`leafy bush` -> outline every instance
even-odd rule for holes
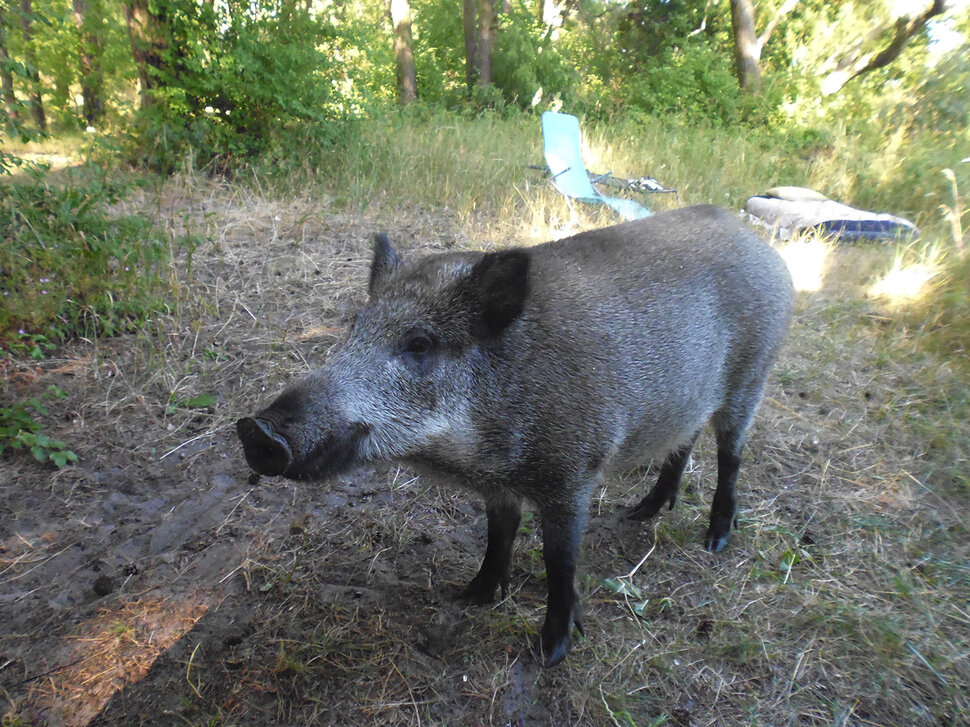
[[[35,415],[44,415],[48,413],[44,401],[56,398],[65,398],[65,393],[52,384],[43,397],[33,397],[6,407],[0,407],[0,456],[7,450],[28,450],[37,461],[43,463],[48,461],[58,467],[63,467],[69,462],[77,461],[78,457],[65,443],[41,433],[42,425],[35,419]]]
[[[515,3],[509,11],[499,16],[500,25],[497,48],[493,62],[494,83],[501,90],[506,101],[524,108],[531,106],[534,99],[545,101],[557,95],[567,103],[571,101],[580,82],[579,74],[571,67],[552,42],[552,32],[535,14],[534,10]]]
[[[8,339],[8,348],[24,344],[24,335],[35,334],[61,340],[75,335],[111,334],[138,326],[152,311],[168,308],[166,272],[173,245],[191,251],[195,242],[188,238],[172,242],[143,215],[117,216],[108,210],[129,190],[122,184],[105,180],[101,174],[82,181],[75,176],[64,186],[54,186],[41,172],[34,172],[31,182],[0,185],[0,262],[0,339]]]
[[[151,69],[157,87],[151,90],[152,103],[140,111],[131,139],[129,158],[167,173],[190,154],[200,167],[213,163],[228,167],[236,160],[260,154],[275,139],[307,127],[326,134],[326,108],[331,95],[330,58],[322,52],[320,44],[330,33],[329,26],[291,3],[263,0],[218,4],[157,0],[155,12],[166,21],[162,29],[167,47],[160,51],[160,67]]]
[[[742,101],[735,75],[727,58],[707,45],[693,44],[683,50],[677,49],[654,58],[641,73],[630,79],[622,90],[623,97],[613,99],[617,108],[632,108],[653,116],[674,115],[693,121],[705,121],[716,125],[736,123],[740,119]]]

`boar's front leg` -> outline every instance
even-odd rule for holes
[[[479,572],[467,587],[458,596],[476,605],[491,603],[494,599],[496,588],[501,588],[502,597],[506,598],[509,587],[509,577],[513,545],[521,521],[521,500],[515,497],[504,497],[489,500],[486,506],[487,524],[487,542],[485,555]]]
[[[583,636],[584,632],[581,608],[574,584],[576,559],[584,523],[579,511],[559,503],[541,509],[544,557],[546,569],[548,591],[546,616],[541,630],[536,652],[546,668],[554,666],[565,658],[574,627]]]

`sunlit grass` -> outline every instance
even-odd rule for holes
[[[888,298],[891,302],[896,304],[918,300],[928,288],[928,283],[940,274],[939,266],[922,263],[916,263],[909,265],[904,265],[897,263],[886,275],[870,288],[870,295]]]
[[[145,677],[156,660],[188,632],[206,613],[210,605],[208,597],[194,594],[178,600],[153,598],[123,602],[116,607],[102,609],[97,615],[78,625],[73,636],[65,639],[58,654],[67,665],[36,685],[36,697],[56,718],[58,724],[68,726],[88,724],[117,692]]]
[[[87,156],[91,138],[83,133],[60,134],[41,139],[24,142],[19,139],[0,136],[0,143],[4,152],[30,163],[47,165],[53,170],[77,166],[83,163]],[[23,169],[15,167],[11,170],[13,179],[18,179],[24,176]]]
[[[831,239],[812,234],[794,238],[779,245],[777,249],[785,261],[793,280],[796,291],[803,292],[815,292],[822,288],[827,262],[835,244]]]
[[[944,269],[945,260],[937,244],[903,246],[896,253],[891,268],[880,277],[868,290],[869,295],[884,299],[893,306],[916,302],[935,287],[931,283],[939,278]]]

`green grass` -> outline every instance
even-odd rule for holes
[[[40,362],[55,349],[54,341],[109,336],[143,327],[155,313],[172,311],[176,304],[176,290],[172,283],[172,258],[185,255],[188,270],[196,239],[186,236],[169,236],[144,214],[118,214],[114,207],[135,188],[131,182],[121,178],[111,180],[95,167],[82,167],[57,173],[34,168],[0,184],[0,340],[0,364],[27,359]],[[46,402],[63,393],[53,385],[44,396],[19,397],[0,410],[0,454],[20,450],[31,453],[35,460],[62,467],[79,459],[66,443],[46,434],[42,418],[48,414]]]
[[[151,313],[173,305],[168,278],[171,255],[184,251],[190,253],[196,242],[190,238],[170,239],[145,215],[117,215],[110,209],[132,190],[128,183],[109,180],[96,170],[83,168],[61,180],[38,171],[31,174],[32,179],[0,185],[0,234],[6,242],[0,250],[0,285],[3,305],[0,309],[0,337],[8,339],[15,349],[25,335],[61,339],[114,333],[139,327]]]
[[[970,185],[970,165],[961,163],[953,148],[941,148],[936,137],[912,128],[914,136],[889,140],[874,131],[868,136],[838,126],[816,133],[760,128],[729,128],[699,124],[686,125],[676,119],[628,120],[618,117],[607,123],[581,120],[587,169],[620,177],[652,176],[679,190],[684,204],[715,203],[739,210],[750,196],[777,185],[809,186],[839,201],[882,212],[889,211],[912,218],[934,239],[954,227],[947,214],[960,209],[956,188]],[[382,118],[351,121],[333,133],[334,143],[324,148],[309,142],[310,151],[302,147],[291,157],[274,157],[271,165],[254,164],[255,173],[284,194],[302,193],[309,185],[339,209],[365,214],[394,207],[445,211],[500,238],[511,233],[491,229],[496,225],[534,226],[553,217],[569,217],[553,193],[547,195],[543,174],[527,167],[543,163],[539,115],[522,113],[466,115],[424,109],[389,110]],[[645,202],[655,209],[666,209],[674,200],[648,195]],[[919,189],[913,187],[917,162]]]

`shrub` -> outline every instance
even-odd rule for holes
[[[131,189],[122,183],[107,181],[101,173],[85,178],[71,177],[66,185],[55,186],[43,172],[34,172],[30,182],[0,185],[0,259],[0,339],[6,339],[8,349],[22,342],[24,335],[34,334],[58,339],[95,334],[109,335],[137,327],[155,310],[169,308],[167,276],[168,263],[173,246],[191,252],[195,241],[187,237],[173,242],[146,217],[139,215],[113,215],[109,208]]]
[[[33,397],[6,407],[0,407],[0,456],[7,450],[28,450],[39,463],[49,462],[58,467],[63,467],[69,462],[77,462],[78,457],[64,442],[56,440],[41,432],[43,426],[33,417],[47,414],[45,400],[65,397],[64,392],[52,385],[42,397]]]
[[[309,128],[325,134],[331,87],[329,72],[332,62],[319,46],[331,34],[328,26],[292,4],[266,0],[243,3],[233,1],[224,5],[158,0],[157,10],[165,20],[166,47],[161,52],[161,68],[151,69],[158,85],[151,91],[152,103],[141,109],[129,141],[128,157],[157,171],[170,172],[190,154],[198,166],[228,167],[241,158],[253,157],[265,151],[273,140]]]

